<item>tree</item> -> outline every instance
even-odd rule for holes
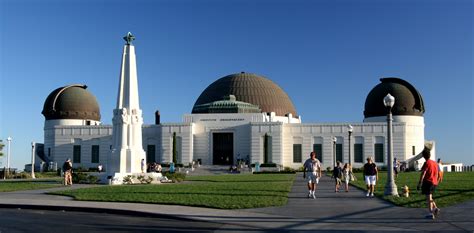
[[[3,147],[5,146],[2,141],[1,139],[0,142],[0,156],[3,156]]]

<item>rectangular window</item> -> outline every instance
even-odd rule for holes
[[[79,145],[74,145],[73,148],[73,163],[81,163],[81,146]]]
[[[362,163],[363,161],[363,144],[354,144],[354,161],[357,162]]]
[[[384,147],[383,143],[375,143],[374,146],[374,150],[375,162],[384,162]]]
[[[316,154],[316,158],[322,163],[323,162],[322,149],[322,144],[313,144],[313,150]]]
[[[272,137],[266,134],[265,135],[263,138],[264,142],[264,149],[263,147],[264,153],[264,163],[272,163]]]
[[[296,163],[301,163],[302,161],[302,144],[293,144],[293,162]]]
[[[91,158],[91,163],[99,163],[99,145],[92,145]]]
[[[342,164],[343,162],[343,144],[336,144],[336,160],[341,162]]]
[[[146,153],[147,157],[147,163],[151,163],[156,162],[155,155],[156,148],[155,145],[147,145],[147,149]]]
[[[412,146],[412,155],[415,155],[415,146]]]
[[[51,155],[51,148],[48,148],[48,157],[52,156]]]

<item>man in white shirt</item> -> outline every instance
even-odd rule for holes
[[[316,160],[316,155],[315,151],[310,153],[310,158],[305,161],[304,166],[303,176],[308,182],[308,189],[309,191],[308,198],[311,198],[316,199],[315,194],[316,186],[319,182],[319,178],[321,177],[321,166],[320,162],[317,158]]]

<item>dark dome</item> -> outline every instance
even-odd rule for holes
[[[262,112],[275,112],[277,116],[284,116],[288,113],[292,113],[295,118],[297,114],[293,104],[288,95],[276,84],[267,78],[254,74],[241,72],[243,73],[232,74],[219,79],[208,86],[201,94],[195,103],[193,108],[192,113],[200,113],[197,108],[198,105],[206,104],[216,101],[223,100],[225,96],[234,95],[237,101],[244,102],[259,106]]]
[[[392,109],[393,115],[400,115],[423,116],[425,109],[423,99],[420,93],[411,84],[404,80],[392,77],[388,78],[380,78],[381,83],[375,86],[369,93],[366,99],[364,114],[365,118],[380,116],[387,116],[387,110],[383,102],[383,98],[389,93],[395,97],[395,103]]]
[[[85,85],[79,85],[75,84],[58,88],[49,94],[45,101],[42,113],[45,116],[46,120],[61,119],[79,119],[100,121],[101,116],[99,106],[95,97],[90,92],[86,90],[87,86]]]

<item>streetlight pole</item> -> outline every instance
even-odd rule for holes
[[[7,153],[8,151],[7,158],[7,172],[4,174],[8,174],[4,176],[8,176],[8,175],[10,171],[10,160],[11,148],[11,144],[12,138],[9,136],[7,139],[8,144],[8,148]]]
[[[34,140],[31,144],[32,148],[31,165],[31,175],[32,179],[35,179],[35,175],[34,171],[35,167],[35,143]]]
[[[352,161],[351,148],[352,147],[351,140],[351,136],[353,131],[353,127],[352,125],[348,125],[348,131],[349,139],[348,137],[349,143],[349,150],[348,148],[349,156],[348,154],[349,158],[349,165],[353,166],[352,165]]]
[[[335,137],[334,136],[332,140],[333,142],[333,149],[334,167],[336,166],[336,146],[337,138]]]
[[[388,171],[387,178],[387,182],[385,188],[384,195],[387,196],[398,196],[397,186],[396,185],[394,180],[393,163],[393,156],[392,127],[392,120],[393,122],[392,114],[391,110],[394,105],[395,101],[395,99],[390,93],[385,96],[383,100],[385,107],[387,107],[388,111],[387,120],[387,140],[388,144],[387,149],[387,173]]]

